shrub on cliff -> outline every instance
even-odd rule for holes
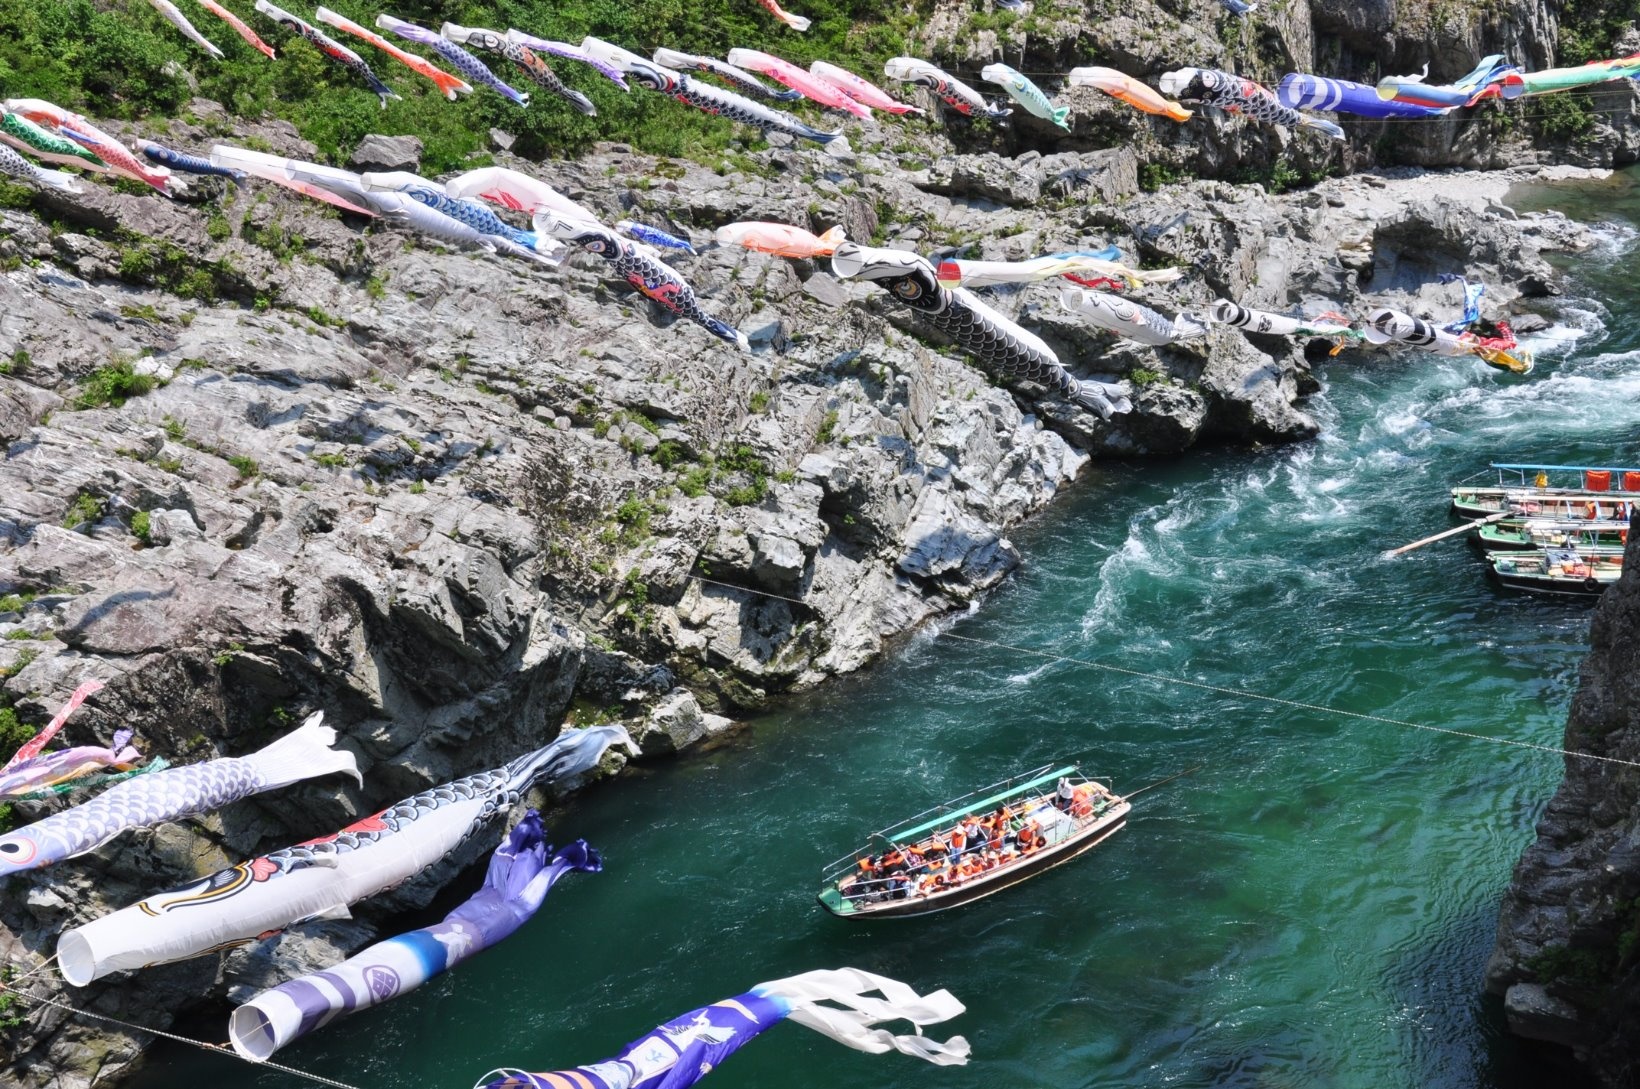
[[[185,117],[196,79],[199,95],[223,103],[232,113],[252,118],[267,114],[289,120],[331,159],[341,159],[365,133],[417,134],[426,142],[424,164],[433,174],[456,167],[481,148],[489,128],[500,128],[518,137],[517,151],[534,157],[575,154],[597,140],[621,140],[654,154],[700,156],[727,147],[735,132],[730,123],[682,106],[669,106],[642,88],[625,94],[602,76],[574,61],[554,61],[564,79],[593,98],[600,116],[587,118],[525,80],[507,61],[489,57],[498,74],[521,89],[536,91],[531,108],[521,109],[484,88],[451,104],[427,81],[370,46],[334,31],[404,97],[383,108],[357,77],[241,2],[236,10],[280,53],[275,62],[263,57],[202,8],[187,11],[197,28],[227,53],[225,59],[212,62],[142,0],[7,0],[7,34],[0,37],[0,84],[8,95],[46,98],[96,118]],[[720,56],[736,45],[762,45],[799,64],[821,57],[873,76],[883,59],[903,50],[906,33],[918,18],[909,8],[885,7],[874,0],[799,0],[795,6],[815,22],[806,35],[787,32],[754,0],[708,3],[680,0],[603,0],[456,2],[409,0],[391,6],[394,15],[437,28],[446,19],[468,26],[517,27],[548,38],[575,42],[588,33],[637,49],[660,44]],[[337,0],[331,7],[368,26],[382,8],[359,0]]]

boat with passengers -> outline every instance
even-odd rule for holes
[[[960,906],[1000,891],[1072,859],[1098,845],[1124,826],[1132,804],[1105,784],[1081,774],[1078,765],[1046,766],[976,791],[918,815],[897,826],[871,834],[864,846],[824,868],[818,901],[835,916],[855,919],[917,916]]]
[[[1640,501],[1640,469],[1493,463],[1490,468],[1496,472],[1496,484],[1475,484],[1472,478],[1451,488],[1453,512],[1462,518],[1476,519],[1506,511],[1539,517],[1586,518],[1590,502],[1603,508],[1597,517],[1626,519],[1633,504]]]
[[[1493,575],[1500,584],[1537,593],[1573,596],[1597,596],[1621,577],[1623,556],[1592,555],[1569,549],[1488,553],[1487,557]]]
[[[1475,542],[1483,549],[1490,551],[1577,547],[1595,547],[1611,549],[1620,553],[1626,544],[1628,535],[1628,523],[1617,521],[1575,522],[1535,519],[1526,519],[1519,521],[1506,520],[1479,526],[1475,531]]]

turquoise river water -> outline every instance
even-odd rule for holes
[[[1587,636],[1588,605],[1535,599],[1493,588],[1467,544],[1455,539],[1391,562],[1381,551],[1447,527],[1445,489],[1494,461],[1633,464],[1640,459],[1640,295],[1629,272],[1640,222],[1640,177],[1531,193],[1516,202],[1605,221],[1601,247],[1571,263],[1575,282],[1525,379],[1423,354],[1326,365],[1320,440],[1271,451],[1204,450],[1164,465],[1095,468],[1068,499],[1017,533],[1026,565],[978,610],[913,637],[873,670],[834,682],[718,746],[592,791],[553,817],[559,838],[584,836],[606,854],[606,873],[567,878],[524,932],[408,997],[319,1031],[278,1058],[368,1089],[463,1089],[495,1065],[541,1070],[600,1060],[659,1022],[769,978],[851,964],[957,994],[969,1012],[937,1032],[971,1039],[972,1065],[942,1070],[902,1056],[860,1056],[795,1026],[779,1026],[710,1075],[716,1089],[976,1089],[980,1087],[1518,1088],[1576,1083],[1512,1041],[1479,986],[1506,880],[1561,772],[1555,755],[1258,703],[948,639],[944,632],[1500,738],[1558,744]],[[1199,773],[1139,798],[1127,829],[1084,859],[966,909],[926,919],[866,926],[832,919],[813,902],[818,869],[878,827],[1014,772],[1073,756],[1126,790],[1199,763]],[[159,1051],[138,1086],[300,1086],[293,1078],[176,1048]],[[197,1030],[221,1040],[217,1019]]]

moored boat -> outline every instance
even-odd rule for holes
[[[964,796],[869,837],[865,846],[825,868],[818,900],[828,911],[842,918],[888,918],[917,916],[956,907],[983,898],[1078,856],[1123,828],[1132,804],[1102,783],[1082,775],[1076,764],[1057,768],[1047,766]]]
[[[1577,522],[1528,519],[1520,521],[1507,520],[1480,526],[1475,530],[1475,542],[1485,550],[1532,550],[1591,546],[1612,548],[1621,551],[1627,542],[1628,523],[1615,521]]]
[[[1462,518],[1475,519],[1505,511],[1545,517],[1586,517],[1588,504],[1595,503],[1604,508],[1601,517],[1627,517],[1632,505],[1640,501],[1640,469],[1534,465],[1495,463],[1490,467],[1498,472],[1496,485],[1461,483],[1451,489],[1453,512]]]
[[[1570,596],[1597,596],[1621,577],[1623,556],[1588,555],[1574,550],[1548,549],[1550,550],[1495,553],[1487,555],[1493,575],[1501,585],[1537,593]]]

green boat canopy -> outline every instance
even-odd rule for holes
[[[1066,776],[1080,773],[1078,765],[1070,765],[1055,770],[999,793],[910,828],[896,830],[886,837],[895,842],[915,838],[970,813],[991,808],[1011,797]]]

